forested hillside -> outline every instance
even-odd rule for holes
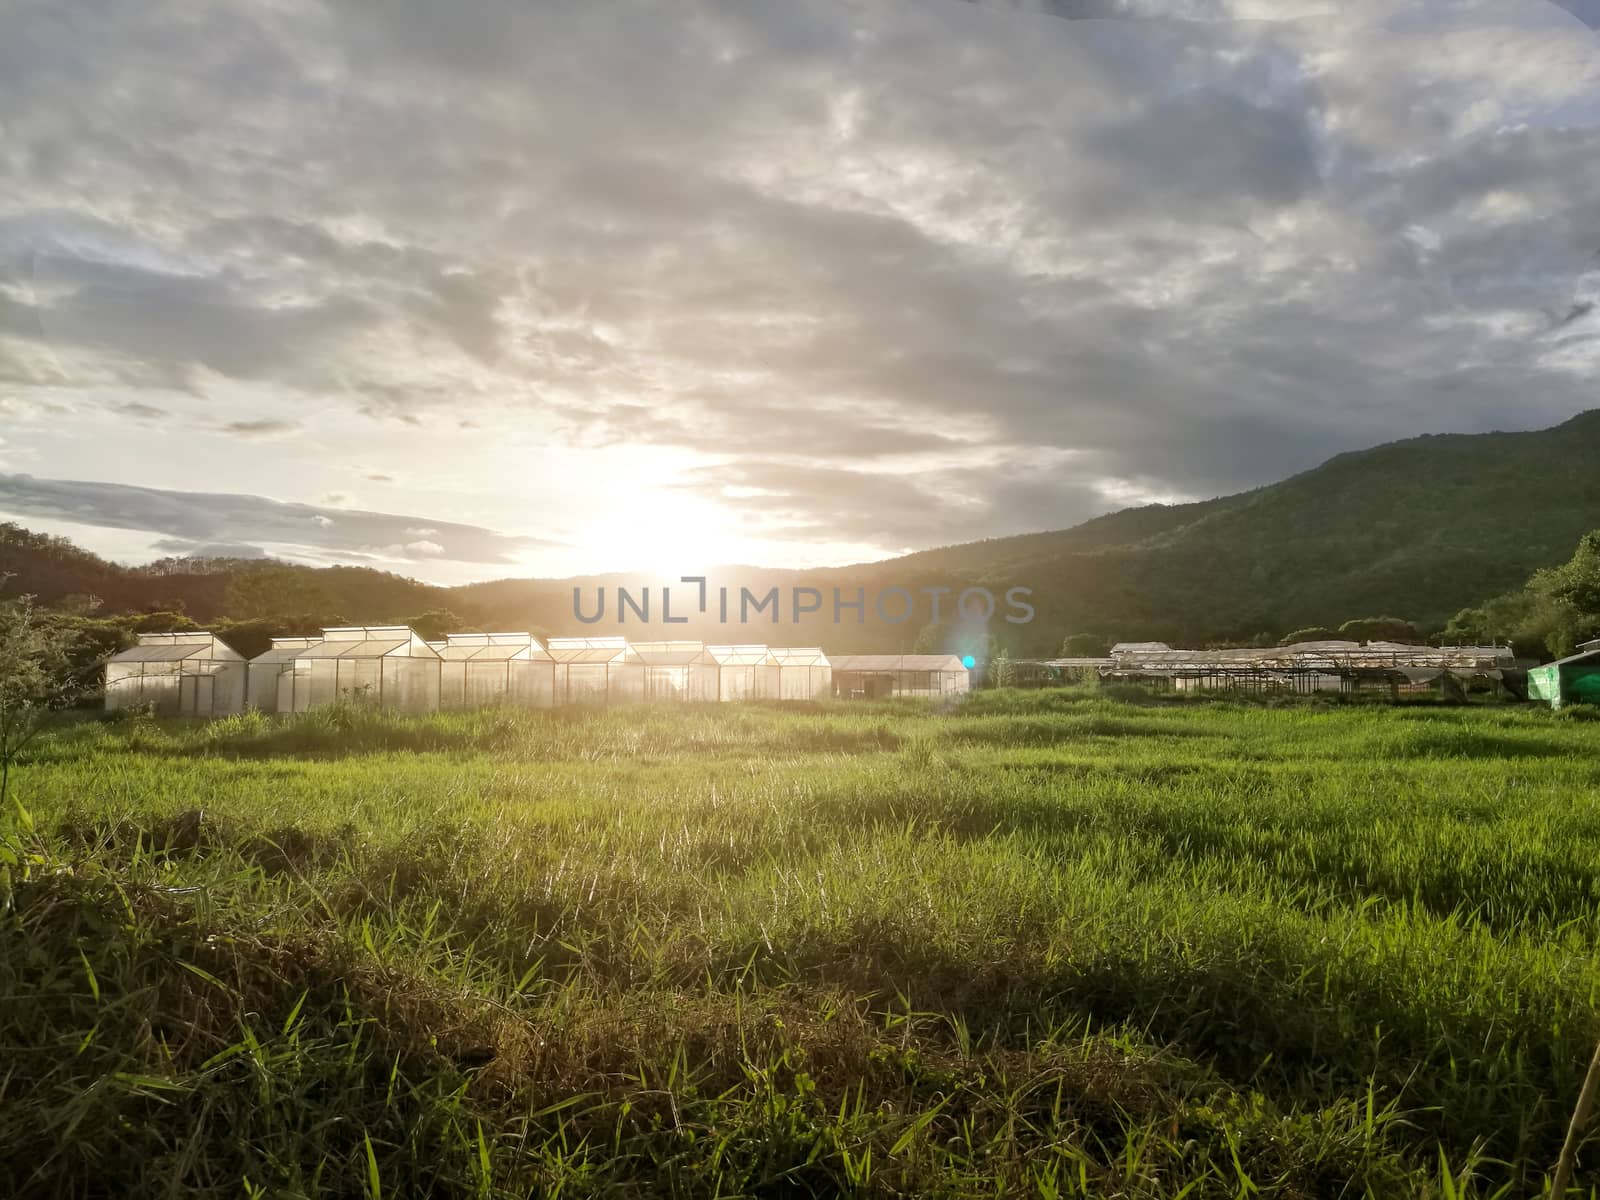
[[[94,596],[105,614],[177,610],[200,622],[318,616],[352,622],[396,621],[443,608],[471,626],[502,628],[816,644],[836,650],[935,648],[949,630],[926,630],[925,612],[907,623],[883,624],[868,605],[864,621],[833,621],[832,589],[852,599],[858,589],[987,586],[998,595],[1010,586],[1030,587],[1037,615],[1030,625],[993,625],[1015,654],[1053,653],[1069,633],[1190,643],[1249,639],[1385,613],[1438,630],[1459,610],[1520,588],[1534,571],[1565,562],[1584,533],[1600,527],[1600,414],[1600,409],[1540,432],[1426,436],[1336,457],[1314,470],[1250,492],[1187,505],[1142,507],[1103,516],[1068,529],[939,548],[881,562],[802,572],[732,567],[713,576],[712,587],[818,587],[831,602],[796,626],[789,612],[747,626],[694,615],[688,625],[616,625],[614,587],[655,585],[674,582],[616,575],[569,580],[503,580],[444,589],[364,567],[314,568],[250,560],[169,559],[138,568],[111,564],[60,539],[0,525],[0,573],[10,573],[5,592],[32,592],[47,604],[75,608]],[[612,616],[596,626],[573,619],[573,587],[592,599],[603,585],[613,596]]]

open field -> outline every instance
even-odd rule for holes
[[[9,844],[22,852],[0,897],[0,1195],[351,1196],[1522,1196],[1540,1193],[1600,1026],[1600,723],[1531,709],[1129,704],[1085,694],[996,692],[944,709],[922,704],[648,709],[396,719],[346,708],[275,722],[86,721],[49,736],[13,778]],[[1580,1173],[1586,1197],[1600,1187],[1600,1146],[1589,1146]]]

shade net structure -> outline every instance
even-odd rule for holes
[[[764,645],[713,645],[706,648],[707,654],[715,664],[718,672],[717,700],[724,702],[770,698],[776,698],[778,686],[778,668],[772,663],[769,648]]]
[[[625,703],[642,701],[644,697],[645,665],[623,637],[560,637],[548,639],[546,648],[554,662],[554,700],[557,705]]]
[[[453,710],[503,706],[546,708],[554,704],[555,660],[529,633],[475,633],[448,635],[444,641],[429,643],[440,657],[440,708]]]
[[[769,648],[769,665],[774,670],[775,687],[774,698],[787,701],[800,700],[817,700],[830,698],[833,688],[831,663],[820,648]]]
[[[436,711],[439,706],[441,657],[422,638],[406,626],[366,626],[324,629],[322,639],[297,652],[289,685],[290,709],[281,711],[299,712],[342,701],[368,703],[401,712],[420,713]]]
[[[714,701],[718,699],[719,672],[717,664],[702,642],[685,640],[630,643],[630,649],[643,665],[643,698],[648,701]]]
[[[104,682],[105,708],[110,711],[150,704],[161,715],[208,717],[228,715],[242,711],[245,702],[246,668],[245,658],[207,631],[139,634],[138,644],[111,657],[106,663]]]
[[[1175,649],[1164,643],[1120,643],[1112,647],[1109,658],[1099,661],[1098,673],[1102,679],[1155,683],[1179,691],[1229,690],[1355,693],[1370,687],[1393,691],[1459,683],[1496,683],[1517,666],[1513,650],[1500,646],[1430,646],[1378,641],[1318,640],[1280,646],[1213,649]],[[1054,666],[1074,660],[1052,660]]]
[[[834,655],[829,657],[835,695],[848,698],[871,698],[897,696],[927,697],[961,694],[971,690],[970,672],[956,655]]]
[[[287,713],[295,711],[294,705],[296,661],[303,651],[323,640],[319,637],[273,637],[269,649],[249,662],[247,668],[246,702],[248,707],[266,713]]]

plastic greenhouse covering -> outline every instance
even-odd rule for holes
[[[722,701],[734,701],[776,697],[778,686],[778,669],[765,645],[713,645],[706,648],[707,655],[716,663],[718,671],[718,699]]]
[[[246,699],[249,707],[267,713],[286,713],[296,711],[294,704],[295,680],[295,663],[301,652],[323,640],[319,637],[273,637],[268,650],[248,662]]]
[[[432,712],[439,707],[440,657],[418,634],[403,625],[325,629],[322,638],[296,652],[288,686],[290,707],[277,710],[299,712],[342,701],[364,702],[403,712]]]
[[[644,666],[643,697],[649,701],[715,701],[718,697],[719,668],[701,641],[686,641],[634,642],[631,647]]]
[[[105,665],[105,708],[110,711],[149,703],[161,715],[212,717],[241,712],[245,702],[246,666],[243,657],[206,631],[139,634],[138,645],[112,656]]]
[[[526,633],[449,634],[443,642],[429,643],[440,656],[440,708],[464,709],[506,705],[526,707],[550,707],[554,702],[555,660],[534,638]]]
[[[970,689],[970,673],[959,657],[952,655],[836,655],[830,657],[835,691],[838,695],[848,697],[908,696],[934,696],[964,693]]]
[[[776,697],[781,700],[816,700],[829,698],[832,694],[832,666],[820,648],[770,648],[770,660],[776,671],[777,686]]]
[[[600,704],[636,702],[644,698],[645,664],[623,637],[561,637],[548,639],[547,649],[555,664],[554,696],[556,704]]]

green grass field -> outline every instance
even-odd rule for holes
[[[1530,709],[1121,703],[1090,694],[994,692],[961,703],[652,709],[396,719],[358,710],[201,724],[86,720],[48,736],[13,778],[0,916],[0,1194],[22,1196],[778,1196],[1516,1197],[1541,1194],[1600,1026],[1600,723]],[[1580,1162],[1583,1196],[1600,1192],[1600,1144]]]

